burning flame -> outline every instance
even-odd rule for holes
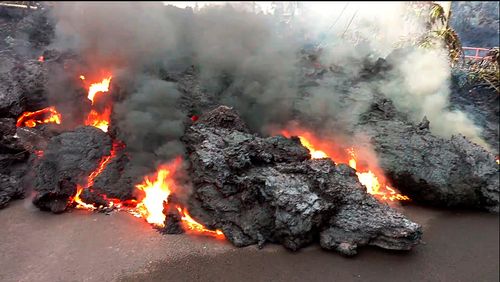
[[[350,167],[357,170],[356,173],[361,184],[362,184],[367,188],[367,192],[384,201],[393,201],[397,200],[401,201],[410,200],[409,196],[402,195],[396,192],[395,189],[385,184],[386,181],[384,176],[380,173],[377,174],[368,169],[360,168],[357,165],[357,158],[353,148],[348,149],[344,154],[332,151],[334,144],[328,144],[327,142],[317,139],[310,133],[304,130],[297,130],[292,134],[288,131],[284,130],[280,132],[283,136],[289,137],[293,135],[298,136],[302,145],[310,151],[312,159],[331,158],[336,162],[343,163],[348,163]]]
[[[145,177],[144,182],[135,186],[136,188],[145,192],[145,197],[137,206],[138,211],[147,221],[147,222],[157,226],[163,227],[166,216],[163,212],[163,203],[167,201],[168,197],[171,193],[171,189],[167,177],[172,172],[167,168],[161,168],[157,171],[155,179],[151,180],[149,177]]]
[[[310,152],[312,160],[313,159],[317,159],[328,158],[328,156],[325,152],[318,150],[316,150],[312,144],[305,138],[301,136],[298,136],[302,145],[307,148]]]
[[[108,92],[109,90],[109,86],[112,78],[111,76],[107,78],[104,78],[101,82],[92,83],[89,87],[88,94],[88,98],[94,105],[94,101],[95,95],[99,92],[103,92],[101,93]],[[83,80],[86,78],[82,75],[79,77]]]
[[[101,112],[94,108],[92,108],[87,117],[85,123],[85,125],[96,127],[107,133],[109,125],[112,109],[110,105],[106,105],[103,111]],[[98,92],[105,93],[109,91],[109,87],[112,77],[113,76],[108,77],[103,79],[99,82],[93,83],[88,86],[88,93],[87,97],[91,102],[94,107],[96,100],[96,95]],[[78,77],[84,82],[86,78],[83,74]]]
[[[111,113],[111,108],[107,107],[102,113],[98,113],[96,110],[92,109],[88,115],[86,121],[85,120],[85,125],[97,127],[98,128],[105,132],[109,131],[108,130]]]
[[[180,206],[176,206],[177,209],[181,217],[183,229],[187,232],[193,232],[195,233],[204,235],[214,237],[218,239],[225,239],[225,237],[222,231],[217,229],[216,231],[207,229],[201,224],[197,222],[188,214],[186,208],[182,209]]]
[[[181,164],[182,159],[180,157],[166,165],[160,166],[153,178],[146,176],[141,184],[136,185],[136,188],[144,192],[146,196],[136,205],[136,210],[147,222],[159,227],[164,227],[166,216],[163,211],[164,211],[165,204],[168,204],[168,199],[176,186],[172,176]],[[182,227],[186,232],[210,236],[220,239],[224,239],[225,238],[221,230],[217,230],[213,231],[206,228],[201,224],[196,221],[190,216],[185,208],[183,210],[179,205],[175,205],[176,208],[181,216]]]
[[[58,113],[55,107],[49,107],[33,112],[24,112],[18,119],[16,125],[18,127],[35,127],[37,124],[52,123],[60,124],[62,117],[60,113]]]

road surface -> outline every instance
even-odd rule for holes
[[[499,281],[499,216],[479,212],[447,211],[416,207],[405,207],[404,213],[424,227],[424,242],[409,252],[389,252],[373,247],[362,249],[357,257],[346,258],[334,253],[321,250],[317,245],[306,248],[296,253],[292,253],[277,245],[267,245],[262,251],[253,246],[245,248],[235,248],[227,242],[184,235],[161,235],[142,220],[120,211],[109,215],[84,211],[78,211],[57,215],[39,211],[29,204],[29,200],[15,201],[0,212],[0,281],[212,281],[418,281]]]

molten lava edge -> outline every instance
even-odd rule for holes
[[[315,137],[313,134],[306,130],[298,129],[292,130],[294,131],[284,130],[280,131],[280,134],[288,138],[292,136],[297,136],[303,146],[307,148],[310,152],[312,159],[330,158],[337,163],[347,163],[352,168],[357,170],[356,173],[361,184],[362,184],[367,188],[367,192],[371,194],[381,201],[387,201],[391,202],[396,201],[407,201],[411,199],[408,196],[397,193],[395,189],[388,185],[384,176],[380,173],[375,173],[370,170],[357,167],[357,157],[353,147],[347,150],[346,154],[341,154],[333,152],[331,153],[332,148],[335,148],[334,144],[330,144],[326,141]],[[381,171],[377,166],[375,171]],[[342,157],[344,155],[350,156],[348,158]]]
[[[60,124],[62,119],[61,114],[57,111],[55,107],[51,106],[37,111],[31,112],[24,112],[17,120],[16,127],[34,127],[39,124],[53,123]]]
[[[176,187],[173,176],[183,160],[179,157],[170,163],[160,166],[153,176],[146,176],[141,184],[135,185],[138,190],[144,192],[144,197],[141,201],[133,200],[122,201],[118,199],[107,198],[106,195],[101,195],[107,203],[107,207],[127,210],[132,214],[141,216],[149,223],[157,227],[164,227],[166,216],[163,211],[166,203],[168,206],[168,197],[172,194],[172,190]],[[91,188],[96,177],[102,172],[112,159],[116,156],[117,150],[124,148],[123,143],[115,142],[110,154],[102,158],[98,167],[90,175],[87,179],[87,183],[85,186],[77,185],[77,191],[74,197],[72,197],[70,203],[75,204],[77,209],[95,210],[97,208],[92,204],[85,203],[80,197],[83,190]],[[182,227],[186,233],[191,234],[209,236],[218,239],[226,239],[221,230],[209,230],[190,216],[186,208],[182,208],[179,204],[175,206],[181,216],[181,221]]]

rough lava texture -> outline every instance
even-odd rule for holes
[[[25,163],[29,157],[29,153],[23,146],[16,134],[15,120],[8,118],[0,118],[0,187],[0,208],[5,207],[10,200],[24,197],[24,190],[21,184],[21,179],[24,175],[25,167]]]
[[[302,146],[297,138],[290,139],[280,136],[261,138],[251,134],[236,112],[230,108],[222,106],[205,114],[187,130],[183,140],[186,145],[191,163],[190,172],[193,184],[193,193],[190,199],[190,212],[209,227],[221,229],[230,242],[237,246],[246,246],[252,244],[262,245],[266,242],[279,243],[292,250],[296,250],[318,240],[323,248],[337,251],[346,255],[355,255],[358,246],[373,245],[388,249],[401,250],[409,250],[420,241],[422,227],[412,222],[385,204],[379,202],[366,192],[366,188],[359,182],[354,170],[343,164],[336,165],[329,159],[311,160],[308,150]]]
[[[360,119],[358,130],[371,137],[371,142],[375,149],[381,166],[396,187],[417,202],[448,207],[459,207],[485,209],[492,212],[499,212],[499,170],[493,154],[460,135],[454,136],[448,140],[434,136],[429,132],[428,127],[420,127],[412,123],[403,113],[396,111],[391,101],[376,95],[370,108]],[[432,121],[428,126],[432,127]]]
[[[69,204],[70,197],[75,195],[77,184],[84,185],[88,177],[97,167],[104,156],[109,155],[112,145],[112,140],[108,135],[99,129],[87,126],[85,127],[80,127],[72,131],[65,132],[50,139],[43,156],[35,169],[35,190],[37,193],[33,200],[34,205],[38,207],[42,210],[51,211],[55,213],[63,212]]]

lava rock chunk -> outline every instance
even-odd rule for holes
[[[421,128],[409,121],[406,115],[396,110],[391,101],[381,97],[375,97],[370,109],[363,115],[357,129],[371,137],[371,142],[378,156],[381,168],[385,171],[393,184],[404,193],[410,196],[414,201],[437,206],[450,207],[475,208],[495,212],[499,212],[499,170],[494,155],[461,135],[454,136],[449,139],[440,138],[431,134],[427,128]],[[432,121],[428,126],[432,127]]]
[[[88,177],[98,166],[103,157],[110,154],[112,143],[111,137],[99,129],[92,127],[80,127],[72,131],[65,132],[50,139],[43,156],[35,169],[36,176],[35,181],[35,190],[37,193],[33,201],[34,205],[43,210],[51,211],[55,213],[63,212],[68,205],[71,197],[75,195],[78,184],[85,185]]]
[[[191,163],[190,172],[193,184],[193,193],[190,199],[190,212],[209,227],[221,229],[230,242],[237,246],[244,246],[268,242],[279,243],[292,250],[296,250],[319,239],[323,248],[334,250],[346,255],[355,255],[357,246],[374,245],[389,249],[408,250],[419,242],[421,235],[421,226],[410,221],[366,192],[366,188],[359,182],[354,170],[343,164],[337,165],[329,159],[311,160],[309,152],[297,138],[287,138],[280,136],[261,138],[248,133],[248,129],[231,108],[221,106],[203,116],[187,130],[183,140],[186,145]]]

